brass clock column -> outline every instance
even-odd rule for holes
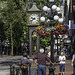
[[[32,54],[32,48],[33,44],[32,39],[32,35],[33,31],[36,31],[35,27],[39,26],[40,24],[40,11],[37,7],[35,2],[33,2],[33,4],[31,8],[29,10],[28,8],[27,15],[27,25],[29,28],[29,54],[31,58]],[[37,41],[34,42],[37,42],[37,46],[36,49],[38,54],[39,48],[39,36],[37,34]]]

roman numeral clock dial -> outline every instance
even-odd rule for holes
[[[34,25],[39,25],[40,18],[39,14],[33,13],[35,14],[29,14],[29,18],[28,16],[29,20],[29,24],[33,25],[36,24]]]

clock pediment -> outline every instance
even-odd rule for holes
[[[27,25],[30,26],[36,25],[40,25],[40,15],[41,11],[37,8],[36,3],[34,2],[31,8],[31,10],[30,8],[27,12]]]
[[[28,12],[37,11],[37,12],[40,11],[37,7],[35,2],[34,1],[32,8],[28,10]]]

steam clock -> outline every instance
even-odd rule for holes
[[[37,34],[35,27],[39,26],[40,24],[40,9],[38,9],[35,2],[33,2],[33,4],[31,8],[29,10],[28,8],[27,15],[27,25],[29,28],[29,55],[32,56],[34,48],[33,45],[33,38],[36,38],[35,43],[34,41],[35,45],[36,52],[34,53],[38,53],[39,49],[39,36]],[[34,35],[34,33],[35,33],[35,34]]]

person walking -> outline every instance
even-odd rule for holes
[[[25,53],[24,53],[22,58],[21,59],[19,63],[22,73],[22,75],[31,75],[30,70],[31,61],[27,58],[27,54]]]
[[[50,62],[53,66],[54,65],[50,60],[50,58],[45,54],[44,53],[44,49],[40,49],[40,53],[36,55],[33,59],[34,62],[37,66],[37,72],[38,74],[36,75],[46,75],[46,61]],[[37,62],[34,60],[37,59]]]
[[[75,75],[75,51],[72,58],[72,62],[73,70],[73,75]]]
[[[60,68],[60,75],[64,75],[65,69],[65,62],[66,58],[64,54],[63,53],[62,51],[60,56],[59,56]]]

